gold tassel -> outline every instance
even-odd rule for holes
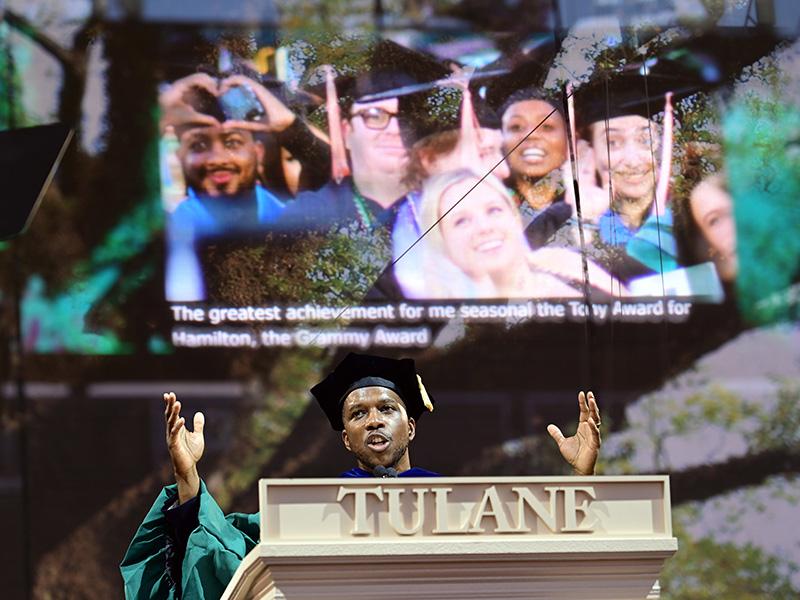
[[[433,412],[434,408],[433,404],[430,398],[422,381],[421,376],[417,374],[419,389],[420,393],[423,403],[429,412]]]

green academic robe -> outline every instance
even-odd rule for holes
[[[170,524],[164,510],[177,499],[177,485],[164,488],[138,529],[120,566],[125,588],[125,596],[128,600],[163,599],[205,600],[219,598],[246,554],[254,548],[260,537],[259,514],[233,513],[225,516],[201,480],[197,503],[197,520],[188,517],[189,513],[183,513],[181,524],[185,528],[180,535],[186,542],[185,554],[178,570],[175,563],[178,549],[174,539],[176,523]],[[416,467],[399,473],[397,477],[439,477],[437,473]],[[343,478],[373,478],[372,473],[356,467],[341,474]],[[180,581],[180,594],[170,572]],[[193,500],[182,505],[188,510]]]
[[[226,516],[201,481],[199,496],[198,526],[189,535],[181,568],[181,597],[185,600],[202,600],[219,598],[246,554],[257,544],[259,537],[259,514],[232,513]],[[120,565],[127,599],[174,599],[178,597],[167,567],[168,556],[171,550],[170,531],[164,511],[165,506],[176,498],[176,485],[164,488],[138,529]]]

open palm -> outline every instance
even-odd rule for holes
[[[176,398],[175,393],[164,393],[166,432],[166,440],[176,477],[183,479],[191,479],[196,472],[196,465],[202,456],[204,449],[204,415],[199,412],[194,415],[193,424],[193,431],[188,431],[185,425],[185,419],[180,416],[181,403]]]
[[[575,435],[566,438],[556,425],[551,424],[547,427],[548,432],[557,444],[560,451],[565,460],[571,465],[577,475],[593,475],[601,444],[601,440],[599,428],[600,422],[599,408],[591,391],[586,394],[582,392],[578,393],[579,415],[578,427]]]

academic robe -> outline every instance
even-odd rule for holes
[[[406,205],[406,197],[401,197],[387,208],[366,197],[362,197],[364,214],[360,211],[352,178],[348,177],[338,183],[331,181],[318,190],[303,192],[292,202],[287,205],[276,225],[276,230],[289,235],[311,234],[320,235],[332,240],[337,236],[357,237],[368,242],[370,262],[377,265],[388,265],[382,275],[377,276],[371,287],[362,291],[366,300],[383,301],[402,297],[392,266],[392,254],[391,237],[398,215]]]
[[[572,216],[572,206],[560,198],[546,208],[541,210],[532,209],[527,203],[523,204],[522,209],[525,226],[524,233],[530,247],[533,250],[546,246],[555,234]]]
[[[276,224],[278,230],[290,232],[312,232],[326,233],[334,227],[359,222],[365,217],[359,213],[355,196],[355,190],[352,178],[347,177],[339,183],[331,181],[317,190],[300,193],[295,200],[289,203]],[[384,208],[376,202],[368,198],[363,198],[364,207],[367,212],[366,218],[370,221],[373,228],[382,226],[392,229],[397,209],[403,198],[399,199],[388,208]]]
[[[259,540],[259,514],[233,513],[225,516],[201,480],[198,496],[178,507],[173,507],[177,499],[177,485],[171,485],[164,488],[140,525],[120,565],[126,599],[173,600],[179,598],[187,600],[202,600],[219,598],[245,555],[253,549]],[[418,468],[398,473],[398,477],[435,477],[439,474]],[[339,476],[347,478],[373,477],[370,472],[354,467]]]
[[[257,184],[251,197],[234,199],[198,196],[192,189],[169,217],[167,224],[166,296],[169,301],[200,301],[206,299],[206,287],[202,262],[200,258],[201,248],[207,241],[249,235],[257,232],[269,230],[284,209],[283,203],[273,194]]]

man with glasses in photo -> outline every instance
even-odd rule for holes
[[[451,72],[447,67],[430,57],[387,40],[381,40],[372,47],[365,71],[357,76],[339,76],[336,81],[337,94],[343,98],[342,138],[349,158],[348,164],[351,175],[338,181],[333,180],[318,190],[301,194],[286,208],[278,227],[288,231],[311,231],[325,233],[335,227],[354,225],[367,232],[384,228],[390,231],[398,206],[409,191],[403,181],[409,154],[402,142],[397,117],[399,100],[388,96],[392,91],[446,77]]]

